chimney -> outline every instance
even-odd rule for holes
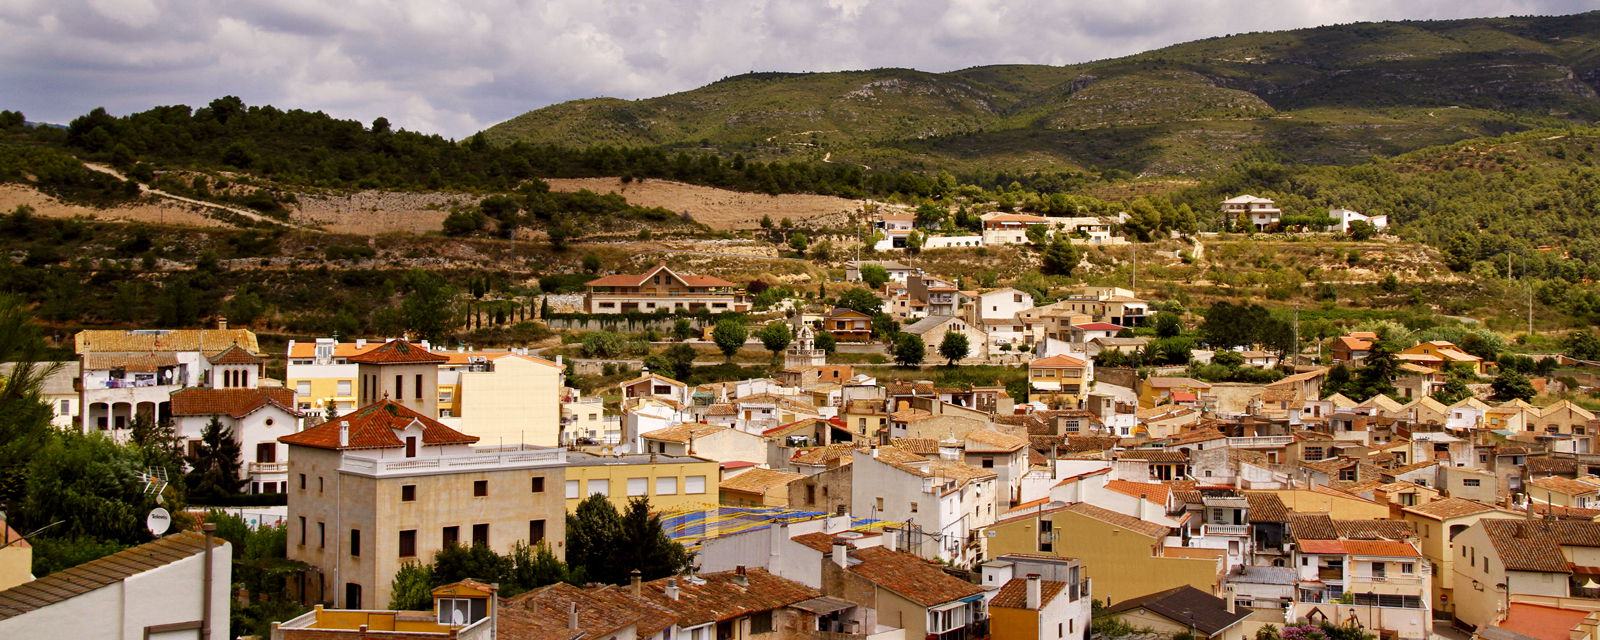
[[[679,598],[679,590],[677,578],[669,578],[663,592],[671,600],[676,602]]]
[[[567,626],[568,630],[575,630],[579,629],[579,621],[577,609],[577,602],[569,603],[569,607]]]
[[[367,340],[363,338],[358,338],[355,342],[356,349],[360,349],[365,347],[367,343]]]
[[[228,329],[228,323],[226,317],[222,316],[218,316],[216,320],[217,324],[217,329],[224,331]]]
[[[1226,611],[1230,614],[1236,613],[1236,604],[1233,587],[1230,584],[1224,591],[1223,596],[1225,600]]]
[[[1042,588],[1040,576],[1038,573],[1028,574],[1026,581],[1026,600],[1025,605],[1027,609],[1036,611],[1042,608]]]
[[[848,567],[848,542],[843,540],[835,539],[832,545],[832,559],[836,565],[843,569]]]
[[[747,570],[745,565],[737,565],[735,571],[733,582],[738,585],[747,587],[749,584]]]
[[[1139,497],[1139,502],[1138,517],[1142,520],[1150,521],[1147,512],[1149,509],[1149,502],[1147,494],[1141,493]]]
[[[350,426],[347,420],[341,420],[339,427],[339,446],[344,447],[349,446],[350,442],[349,437],[349,430]]]
[[[633,596],[637,597],[641,596],[642,589],[641,574],[640,570],[635,569],[630,572],[630,582],[629,580],[630,591]]]

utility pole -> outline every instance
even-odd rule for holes
[[[1137,276],[1138,262],[1137,243],[1129,244],[1132,248],[1132,272],[1130,290],[1134,297],[1137,297]]]
[[[1296,366],[1301,353],[1298,320],[1299,310],[1295,307],[1293,318],[1293,343],[1291,359],[1290,363],[1291,367]]]

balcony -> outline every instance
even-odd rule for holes
[[[451,473],[553,466],[564,464],[566,459],[565,450],[556,448],[546,448],[527,445],[509,445],[502,447],[480,447],[467,454],[449,456],[402,458],[368,458],[345,455],[340,466],[340,471],[375,477],[411,475],[421,473]]]
[[[931,640],[977,640],[989,637],[989,619],[983,619],[963,626],[940,633],[930,633],[927,637]]]
[[[1317,575],[1319,580],[1325,582],[1342,582],[1344,579],[1344,573],[1342,567],[1323,567],[1318,569]]]
[[[1207,536],[1228,536],[1243,537],[1249,535],[1249,525],[1215,524],[1207,523],[1202,525],[1201,532],[1202,537]]]
[[[1294,436],[1251,436],[1249,437],[1233,437],[1227,438],[1229,448],[1279,448],[1294,442]]]
[[[1358,583],[1384,584],[1395,585],[1419,585],[1423,582],[1420,576],[1395,575],[1373,576],[1375,575],[1355,575],[1350,577],[1351,584]]]
[[[250,462],[247,467],[248,473],[253,475],[258,474],[278,474],[287,472],[287,462]]]

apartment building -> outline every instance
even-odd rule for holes
[[[631,498],[640,497],[648,499],[653,510],[666,511],[717,502],[720,467],[716,461],[688,455],[639,454],[608,456],[570,451],[566,457],[564,492],[565,508],[572,512],[584,498],[597,494],[605,496],[621,510]]]
[[[209,359],[235,346],[250,354],[260,352],[255,333],[244,329],[229,329],[225,319],[219,319],[215,329],[180,330],[84,330],[74,336],[74,348],[78,358],[79,400],[83,430],[108,431],[121,438],[136,417],[153,422],[171,418],[170,394],[181,388],[205,385],[213,366]]]
[[[566,501],[563,493],[565,450],[527,446],[471,447],[480,439],[449,428],[433,418],[394,399],[383,398],[356,411],[278,440],[289,446],[288,557],[314,566],[320,576],[303,596],[349,609],[375,608],[389,602],[391,579],[403,562],[428,561],[438,551],[452,544],[484,544],[499,553],[508,553],[515,543],[547,541],[558,558],[563,556]]]
[[[1242,221],[1257,231],[1267,231],[1281,220],[1282,212],[1271,199],[1245,194],[1227,199],[1221,202],[1220,209],[1224,227],[1232,226],[1237,222]]]

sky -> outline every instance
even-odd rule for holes
[[[458,139],[529,110],[573,99],[597,97],[642,98],[691,89],[724,77],[752,71],[825,71],[904,66],[936,72],[989,64],[1028,63],[1060,65],[1114,57],[1211,36],[1362,21],[1568,14],[1595,8],[1591,0],[630,0],[6,0],[0,3],[0,109],[22,110],[30,121],[65,123],[99,105],[119,115],[168,104],[203,105],[222,95],[237,95],[248,104],[317,110],[366,122],[383,115],[396,126]]]

